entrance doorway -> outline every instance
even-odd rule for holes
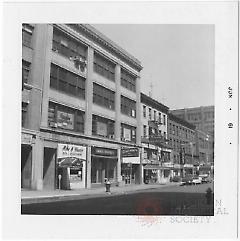
[[[91,174],[91,183],[96,184],[104,184],[105,180],[108,179],[112,183],[116,182],[117,172],[117,160],[112,158],[108,158],[92,157]]]
[[[26,145],[22,144],[21,147],[21,188],[31,188],[31,184],[32,166],[32,146],[30,145]]]
[[[56,166],[56,149],[44,147],[44,153],[43,172],[43,189],[55,189],[56,183],[56,170],[55,172]]]

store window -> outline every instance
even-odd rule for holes
[[[83,45],[78,41],[65,34],[59,30],[55,28],[54,27],[53,34],[53,39],[52,50],[68,58],[73,57],[71,58],[78,57],[79,57],[83,59],[84,60],[86,60],[87,52],[87,47]]]
[[[136,143],[136,127],[130,126],[131,125],[121,124],[121,140],[124,141]]]
[[[92,122],[92,134],[96,136],[99,136],[107,138],[114,139],[114,128],[115,122],[109,119],[104,118],[99,116],[93,115]]]
[[[121,69],[121,86],[122,86],[134,92],[136,92],[136,77],[135,77],[128,72],[123,69]]]
[[[31,48],[32,46],[31,42],[32,38],[33,30],[34,30],[33,26],[32,26],[28,24],[22,24],[22,43],[23,45]]]
[[[136,102],[127,98],[128,97],[121,96],[121,111],[122,113],[131,117],[136,118]]]
[[[94,53],[94,71],[99,74],[105,77],[110,80],[115,81],[115,64],[108,60],[104,57],[96,53]]]
[[[83,112],[79,110],[68,107],[51,102],[49,102],[48,115],[48,126],[50,127],[63,129],[70,130],[82,133],[84,132],[84,112]]]
[[[115,108],[115,93],[112,91],[99,85],[95,83],[93,85],[93,103],[106,107],[106,108],[114,110]]]
[[[52,64],[51,63],[50,83],[50,87],[63,92],[69,95],[72,95],[80,98],[85,99],[85,79],[82,77],[64,69],[56,65]]]

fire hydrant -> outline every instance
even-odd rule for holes
[[[213,195],[212,190],[210,187],[206,190],[206,195],[205,195],[208,206],[209,205],[212,203],[212,193]]]
[[[106,188],[106,192],[109,193],[110,193],[110,188],[111,184],[109,180],[107,180],[105,184]]]

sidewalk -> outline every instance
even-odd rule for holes
[[[91,198],[98,197],[108,197],[114,195],[122,195],[139,191],[143,190],[156,189],[165,187],[179,185],[176,183],[168,183],[166,184],[153,184],[129,185],[117,187],[115,186],[111,187],[111,193],[106,193],[106,191],[105,187],[93,188],[89,189],[67,190],[45,190],[41,191],[31,190],[22,190],[21,193],[21,204],[41,203],[46,202],[50,202],[68,200],[75,200]]]

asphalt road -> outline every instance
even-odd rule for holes
[[[95,197],[86,199],[65,201],[60,201],[48,203],[44,203],[28,204],[22,205],[22,214],[54,215],[191,215],[198,216],[213,215],[213,201],[209,204],[206,203],[206,189],[210,186],[213,190],[213,184],[200,184],[202,185],[186,186],[178,186],[162,187],[158,189],[144,190],[138,191],[131,193],[119,195],[110,195],[103,197]]]

